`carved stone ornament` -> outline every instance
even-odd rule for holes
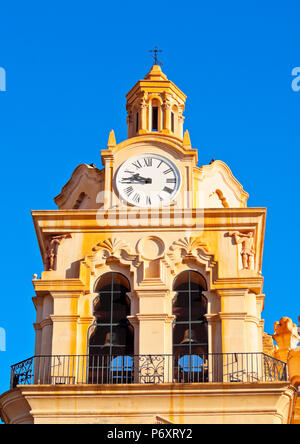
[[[46,247],[45,260],[45,267],[47,271],[52,271],[56,270],[56,266],[57,266],[56,262],[58,250],[58,248],[61,243],[64,239],[71,238],[71,234],[68,234],[64,235],[57,235],[50,238],[48,242],[48,246]]]
[[[124,264],[128,265],[131,263],[134,267],[138,267],[141,261],[139,255],[133,252],[129,244],[128,244],[122,240],[115,238],[110,238],[99,242],[92,250],[94,254],[93,261],[102,264],[109,260],[116,260]]]
[[[300,339],[298,332],[297,325],[293,323],[291,319],[287,317],[282,317],[279,322],[275,322],[274,327],[274,331],[273,338],[278,345],[275,349],[275,357],[280,360],[286,362],[289,351],[294,349],[298,346]]]
[[[204,265],[206,271],[209,272],[213,269],[216,264],[213,256],[208,253],[207,245],[198,237],[185,237],[173,242],[165,258],[165,262],[170,269],[171,267],[171,273],[176,275],[176,267],[178,264],[190,261],[194,261],[199,265]]]
[[[242,243],[242,250],[241,252],[243,269],[247,270],[251,270],[255,254],[254,241],[254,233],[251,231],[247,233],[235,232],[228,232],[228,236],[233,237],[234,240],[237,245]]]
[[[198,237],[186,237],[178,239],[172,244],[168,250],[164,251],[164,245],[156,242],[159,239],[155,237],[150,239],[151,242],[155,241],[156,248],[154,257],[148,257],[148,261],[157,260],[160,260],[162,264],[173,276],[178,273],[182,264],[191,262],[200,267],[213,278],[212,273],[217,270],[215,268],[217,264],[213,255],[209,254],[206,244]],[[108,238],[99,242],[92,250],[92,254],[85,257],[85,259],[82,263],[82,273],[87,273],[83,270],[89,270],[90,275],[96,275],[96,269],[108,264],[115,263],[122,266],[129,267],[130,272],[135,272],[139,269],[141,265],[146,263],[147,261],[143,256],[144,252],[142,247],[140,252],[140,245],[137,246],[138,252],[133,251],[130,245],[124,241],[116,238]],[[145,271],[142,266],[141,273]]]

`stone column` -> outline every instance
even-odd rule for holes
[[[52,321],[51,316],[49,317],[44,319],[40,322],[41,334],[41,354],[44,355],[51,355],[52,353],[52,345],[53,325]]]
[[[133,116],[131,108],[129,111],[128,109],[127,124],[127,133],[128,139],[134,136],[135,132],[134,131],[134,121]]]
[[[147,133],[147,120],[146,116],[147,104],[145,99],[143,99],[140,104],[139,115],[139,134],[143,134]]]
[[[171,132],[170,112],[171,108],[171,103],[167,101],[165,101],[163,105],[163,115],[164,113],[163,120],[163,127],[162,132],[168,134]]]
[[[182,139],[183,139],[183,128],[185,117],[183,115],[183,109],[182,111],[179,107],[178,118],[178,124],[177,128],[178,128],[176,135],[178,137]]]

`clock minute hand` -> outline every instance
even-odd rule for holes
[[[147,184],[151,184],[152,183],[152,179],[150,178],[146,178],[142,177],[138,174],[135,174],[133,177],[134,179],[140,181],[141,183],[141,181]]]
[[[132,175],[134,176],[123,178],[122,177],[121,183],[133,183],[133,181],[138,180],[136,176],[139,176],[137,175]]]
[[[142,177],[138,174],[136,174],[132,176],[127,178],[123,178],[121,182],[122,183],[126,184],[130,184],[135,182],[140,183],[152,183],[152,179],[150,178],[146,178]]]

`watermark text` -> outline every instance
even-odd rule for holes
[[[6,72],[4,68],[0,67],[0,92],[5,92],[6,90]]]
[[[6,350],[6,333],[4,329],[0,327],[0,352],[5,352]]]
[[[292,75],[294,78],[291,85],[293,91],[296,92],[300,91],[300,67],[294,67],[292,71]]]

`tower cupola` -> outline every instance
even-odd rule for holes
[[[183,140],[183,123],[184,119],[183,114],[185,107],[186,95],[171,81],[167,77],[162,71],[160,65],[153,65],[150,72],[132,88],[126,96],[127,100],[126,108],[128,113],[127,123],[128,127],[128,138],[134,137],[140,135],[155,132],[172,135]]]

